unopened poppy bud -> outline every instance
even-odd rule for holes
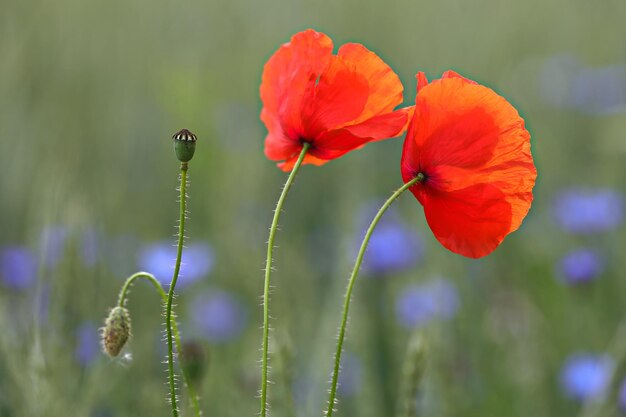
[[[182,162],[187,162],[191,160],[194,155],[197,137],[187,129],[183,129],[173,135],[174,145],[175,152],[178,159]]]
[[[208,364],[208,356],[204,346],[200,343],[195,341],[191,341],[183,344],[181,348],[181,352],[179,354],[179,358],[181,365],[189,379],[190,383],[194,385],[199,385],[205,374]]]
[[[112,309],[105,321],[105,325],[102,331],[102,346],[105,353],[111,357],[117,357],[124,346],[130,337],[131,333],[131,324],[129,312],[126,308],[120,307],[119,306]]]

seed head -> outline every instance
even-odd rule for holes
[[[187,129],[183,129],[173,135],[175,153],[180,162],[187,162],[191,160],[194,155],[197,137]]]

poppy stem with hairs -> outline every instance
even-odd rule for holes
[[[367,246],[375,228],[385,212],[398,197],[405,191],[419,182],[424,181],[425,177],[420,173],[413,179],[406,183],[392,194],[379,210],[370,224],[362,241],[346,291],[345,295],[341,322],[335,355],[334,366],[332,375],[330,392],[325,416],[330,417],[333,415],[337,391],[338,378],[342,353],[346,330],[351,296],[353,289]]]
[[[173,417],[178,417],[178,412],[175,381],[173,351],[172,320],[172,306],[175,288],[179,275],[183,248],[184,238],[186,206],[186,190],[188,166],[187,162],[181,162],[180,187],[180,209],[178,235],[177,250],[177,255],[173,277],[169,289],[166,306],[166,325],[168,353],[168,374],[170,390],[170,399]]]
[[[120,307],[125,307],[126,301],[128,297],[128,293],[135,280],[143,278],[151,282],[159,294],[164,305],[167,305],[168,297],[159,281],[152,274],[145,272],[137,272],[129,277],[123,286],[119,296],[118,305]],[[181,369],[184,383],[187,390],[194,413],[198,417],[203,416],[199,405],[199,401],[194,389],[183,366]],[[172,323],[173,334],[177,352],[181,352],[181,342],[179,330],[175,320]]]
[[[284,186],[276,206],[269,233],[265,271],[265,275],[263,299],[263,331],[262,356],[261,404],[260,417],[266,417],[267,413],[267,397],[268,375],[269,326],[269,300],[270,280],[272,269],[272,257],[274,245],[274,240],[280,216],[284,202],[310,146],[310,144],[305,142],[298,159],[292,169]]]

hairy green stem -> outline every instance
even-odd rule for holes
[[[402,371],[402,377],[401,392],[398,402],[398,417],[416,417],[417,413],[416,407],[417,403],[416,399],[425,369],[425,347],[424,336],[421,330],[415,330],[409,341]]]
[[[415,178],[406,183],[392,194],[379,210],[369,226],[361,244],[349,282],[345,293],[342,316],[334,362],[334,366],[332,376],[326,413],[326,417],[330,417],[333,415],[336,398],[338,378],[343,347],[347,325],[349,310],[353,288],[368,244],[375,228],[385,212],[396,199],[405,191],[415,184],[424,180],[423,174],[419,174]]]
[[[178,417],[178,411],[176,394],[173,350],[172,323],[172,307],[175,289],[180,270],[183,247],[185,226],[186,206],[186,192],[187,174],[188,166],[186,162],[181,163],[180,188],[180,210],[177,249],[177,254],[174,272],[169,288],[165,314],[166,322],[168,357],[168,374],[170,390],[170,399],[173,417]]]
[[[272,257],[274,246],[274,240],[280,216],[284,202],[310,146],[309,142],[304,144],[298,159],[292,169],[284,186],[276,206],[269,234],[267,249],[267,254],[265,270],[264,290],[263,297],[263,331],[262,354],[261,404],[260,417],[266,417],[267,413],[268,360],[269,338],[269,302],[270,280],[272,269]]]
[[[163,305],[167,304],[168,297],[159,281],[152,274],[145,272],[137,272],[129,277],[126,281],[120,292],[118,303],[119,308],[124,306],[128,297],[128,292],[135,280],[142,278],[146,279],[152,283],[162,299]],[[202,413],[197,395],[193,386],[183,367],[181,370],[183,376],[183,380],[190,398],[191,405],[197,417],[201,417]],[[175,319],[172,323],[172,328],[177,352],[181,352],[181,340],[179,331]]]

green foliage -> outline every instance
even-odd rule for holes
[[[190,168],[188,242],[209,241],[217,256],[211,275],[181,291],[175,302],[183,341],[202,339],[193,325],[192,305],[197,294],[221,288],[237,293],[247,308],[247,325],[239,338],[223,343],[206,343],[209,362],[197,387],[206,416],[252,416],[258,409],[262,273],[268,227],[285,175],[263,156],[264,127],[259,120],[260,103],[258,91],[263,65],[269,56],[294,33],[309,26],[328,33],[337,45],[359,41],[381,55],[397,72],[405,84],[405,104],[410,105],[415,92],[414,73],[425,69],[431,79],[450,67],[499,91],[522,112],[530,131],[539,174],[535,203],[522,228],[486,259],[474,262],[446,252],[432,237],[419,205],[406,194],[395,205],[400,217],[425,241],[425,259],[414,269],[376,280],[364,277],[356,284],[346,348],[362,361],[361,387],[355,395],[340,397],[338,416],[390,417],[389,403],[397,403],[410,332],[397,324],[393,303],[406,286],[436,276],[448,276],[460,290],[460,310],[454,319],[430,324],[421,410],[427,415],[475,417],[494,416],[570,417],[578,412],[580,405],[562,396],[558,374],[566,356],[577,351],[606,352],[626,314],[623,303],[626,237],[623,228],[589,237],[571,236],[556,227],[550,208],[556,192],[565,185],[610,186],[624,190],[624,113],[595,116],[546,104],[540,86],[544,59],[570,53],[591,67],[626,63],[624,52],[626,2],[615,0],[599,3],[579,0],[381,2],[372,0],[320,1],[147,1],[8,0],[0,3],[0,214],[0,248],[20,244],[37,252],[36,284],[24,291],[0,286],[0,417],[115,416],[167,416],[162,309],[158,295],[146,285],[137,284],[126,306],[133,317],[132,359],[100,356],[85,366],[76,358],[77,330],[84,322],[98,323],[112,305],[125,278],[138,269],[137,254],[144,244],[170,237],[178,215],[176,188],[179,163],[172,158],[171,133],[187,126],[201,138]],[[272,299],[273,334],[289,341],[289,354],[272,358],[270,402],[272,417],[319,416],[323,410],[342,298],[354,257],[353,245],[363,233],[357,215],[367,203],[384,201],[400,184],[401,138],[373,144],[321,167],[303,166],[286,204],[275,252]],[[607,267],[598,280],[584,287],[569,288],[558,280],[557,262],[564,253],[579,246],[592,246],[604,255]],[[67,231],[58,263],[44,262],[51,253],[40,244],[42,230],[61,224]],[[92,263],[83,256],[85,231],[96,230],[104,241]],[[190,415],[186,398],[181,398],[182,415]]]

